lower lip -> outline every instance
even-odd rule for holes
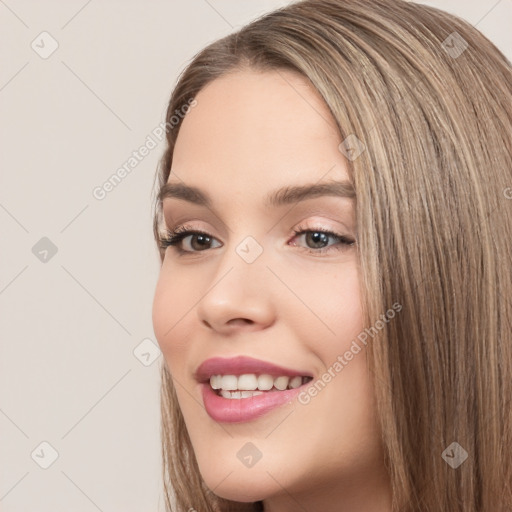
[[[238,399],[227,399],[218,395],[211,387],[209,383],[203,383],[201,386],[202,396],[206,411],[211,418],[218,422],[234,423],[251,421],[284,404],[291,402],[302,389],[302,387],[280,391],[271,391],[251,397]]]

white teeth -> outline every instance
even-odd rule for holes
[[[257,386],[259,390],[266,391],[272,389],[272,388],[274,384],[274,379],[271,375],[263,374],[258,376],[258,379]]]
[[[217,390],[221,388],[221,382],[222,376],[220,375],[212,375],[210,379],[210,383],[211,387],[215,390]]]
[[[220,388],[224,390],[237,390],[238,388],[238,379],[236,376],[232,375],[223,375],[225,376],[221,376]]]
[[[238,377],[238,388],[236,389],[243,390],[254,390],[258,388],[258,380],[256,375],[254,374],[244,374]]]
[[[290,379],[286,376],[279,376],[281,377],[277,377],[274,381],[274,386],[279,390],[285,390],[287,387]]]
[[[298,376],[294,376],[296,377],[291,378],[289,383],[288,385],[291,389],[299,387],[302,385],[302,377]]]
[[[226,393],[226,398],[245,398],[244,392],[251,392],[259,390],[258,393],[253,393],[247,396],[252,396],[263,391],[269,391],[273,389],[280,390],[292,389],[297,388],[303,384],[303,380],[307,380],[307,377],[295,376],[294,377],[282,376],[274,377],[267,374],[255,375],[257,374],[244,374],[239,376],[231,375],[212,375],[210,378],[210,384],[213,390],[221,390],[221,395],[224,396],[223,391],[243,392],[239,397],[236,393]]]
[[[240,391],[229,391],[221,390],[221,395],[226,398],[240,398]]]
[[[261,394],[263,394],[263,392],[259,391],[241,391],[240,394],[241,394],[241,398],[247,398]]]
[[[221,390],[220,395],[225,398],[232,399],[248,398],[264,393],[261,391],[246,391],[248,390],[240,391],[233,391]]]

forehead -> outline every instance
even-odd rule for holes
[[[239,70],[212,81],[196,95],[197,105],[189,111],[182,123],[175,146],[170,181],[174,176],[187,183],[214,188],[213,195],[228,191],[244,195],[256,195],[265,187],[272,188],[332,179],[341,180],[348,178],[345,158],[338,148],[341,138],[334,119],[325,103],[309,81],[297,73],[283,70],[271,71]]]

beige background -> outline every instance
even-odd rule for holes
[[[163,510],[160,478],[158,373],[161,357],[156,347],[151,322],[151,304],[159,263],[152,237],[150,201],[156,164],[164,144],[153,147],[122,181],[101,200],[92,195],[142,145],[163,120],[168,97],[180,71],[197,50],[264,12],[289,2],[281,1],[192,0],[187,2],[155,1],[56,1],[0,0],[0,46],[3,58],[0,73],[1,184],[0,191],[0,322],[1,332],[0,381],[0,508],[1,512],[113,511],[126,512]],[[480,29],[512,60],[512,0],[438,0],[423,2],[458,14]]]

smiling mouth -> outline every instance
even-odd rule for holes
[[[305,376],[273,376],[269,374],[253,374],[231,375],[222,375],[212,375],[209,382],[210,386],[218,396],[229,399],[238,399],[249,398],[271,392],[278,392],[297,388],[311,381],[313,377]]]

